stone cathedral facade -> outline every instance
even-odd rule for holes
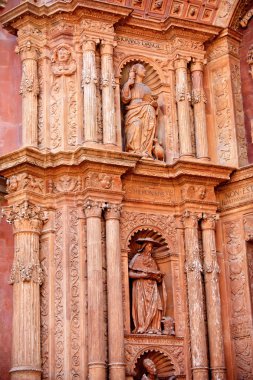
[[[0,321],[0,379],[5,380],[170,380],[176,379],[201,380],[251,380],[253,376],[253,79],[253,2],[249,0],[10,0],[1,2],[0,16],[0,86],[0,195],[1,212],[0,237],[1,312]]]

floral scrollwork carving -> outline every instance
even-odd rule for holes
[[[16,221],[23,220],[35,220],[46,221],[48,217],[46,212],[39,206],[37,206],[33,204],[29,201],[25,200],[18,204],[19,205],[8,206],[3,209],[3,215],[6,216],[6,219],[8,223],[12,223]]]

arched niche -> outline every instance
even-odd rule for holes
[[[158,348],[150,348],[141,350],[135,358],[133,362],[132,368],[133,378],[134,380],[138,380],[142,378],[143,374],[146,373],[145,369],[143,365],[143,361],[148,358],[153,361],[156,367],[157,372],[157,376],[159,380],[168,380],[171,376],[179,374],[180,370],[178,365],[172,357],[166,352]]]
[[[165,274],[164,278],[164,284],[158,286],[159,291],[162,302],[164,307],[163,314],[164,317],[170,317],[174,318],[174,307],[173,294],[172,271],[171,267],[169,241],[168,243],[162,234],[163,233],[148,227],[135,229],[130,236],[128,242],[128,266],[127,270],[129,271],[129,264],[134,256],[139,252],[140,246],[137,242],[138,239],[151,239],[160,244],[160,246],[155,248],[152,256],[156,262],[159,270]],[[132,315],[132,294],[133,280],[129,278],[129,288],[128,295],[129,302],[126,303],[129,305],[128,315],[129,313],[129,320],[130,332],[134,331],[134,327]],[[163,327],[162,323],[160,327]]]
[[[125,82],[127,81],[131,67],[135,64],[140,63],[146,68],[146,74],[143,83],[151,89],[152,94],[158,97],[157,100],[158,105],[157,112],[157,124],[155,136],[164,149],[166,162],[170,162],[172,158],[173,142],[170,140],[173,133],[171,129],[172,127],[168,113],[168,97],[171,96],[171,92],[169,83],[167,83],[162,70],[155,64],[151,60],[141,56],[132,56],[126,58],[121,62],[116,71],[116,76],[119,78],[120,94]],[[120,100],[120,106],[122,133],[122,142],[123,150],[125,150],[124,119],[126,111],[125,106]]]

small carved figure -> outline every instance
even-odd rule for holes
[[[152,152],[156,160],[165,161],[165,157],[164,150],[161,144],[156,137],[155,139],[154,137],[154,145],[152,149]]]
[[[247,63],[248,63],[250,68],[249,72],[253,80],[253,45],[251,45],[249,50],[248,52],[247,59]]]
[[[137,240],[137,244],[141,244],[141,247],[132,259],[129,265],[129,277],[133,279],[132,296],[132,315],[135,328],[133,332],[139,334],[143,333],[156,334],[161,334],[161,322],[163,311],[166,311],[166,300],[167,298],[165,284],[163,279],[164,275],[159,269],[156,262],[152,256],[153,251],[153,247],[161,245],[151,238],[143,238]],[[161,286],[161,296],[159,292],[158,286]]]
[[[161,8],[163,4],[163,0],[155,0],[153,8],[156,9],[160,9]]]
[[[132,66],[129,73],[129,77],[122,90],[122,100],[124,104],[129,104],[126,108],[125,124],[126,144],[126,151],[142,154],[143,156],[152,158],[152,149],[156,126],[156,119],[157,97],[151,94],[151,90],[146,84],[142,83],[146,73],[145,67],[142,64],[138,63]]]
[[[156,367],[154,363],[151,359],[147,358],[143,360],[143,365],[146,371],[147,371],[147,375],[145,374],[142,376],[141,380],[156,380],[157,378],[157,371]]]
[[[166,317],[164,316],[161,320],[164,326],[164,328],[162,334],[164,335],[168,335],[172,336],[175,335],[174,324],[174,320],[173,318],[168,316]]]
[[[69,75],[73,74],[76,70],[76,63],[74,59],[72,57],[71,47],[69,45],[65,44],[60,44],[54,51],[52,55],[51,62],[52,60],[52,70],[55,76],[68,75]]]

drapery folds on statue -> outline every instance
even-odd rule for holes
[[[163,278],[164,274],[159,269],[156,262],[152,256],[153,247],[159,245],[157,242],[150,238],[137,239],[137,243],[142,245],[139,251],[133,257],[129,265],[129,275],[132,280],[133,278],[132,299],[132,316],[135,328],[134,329],[134,333],[140,333],[161,334],[161,320],[166,309],[166,297],[167,299],[165,284]]]

